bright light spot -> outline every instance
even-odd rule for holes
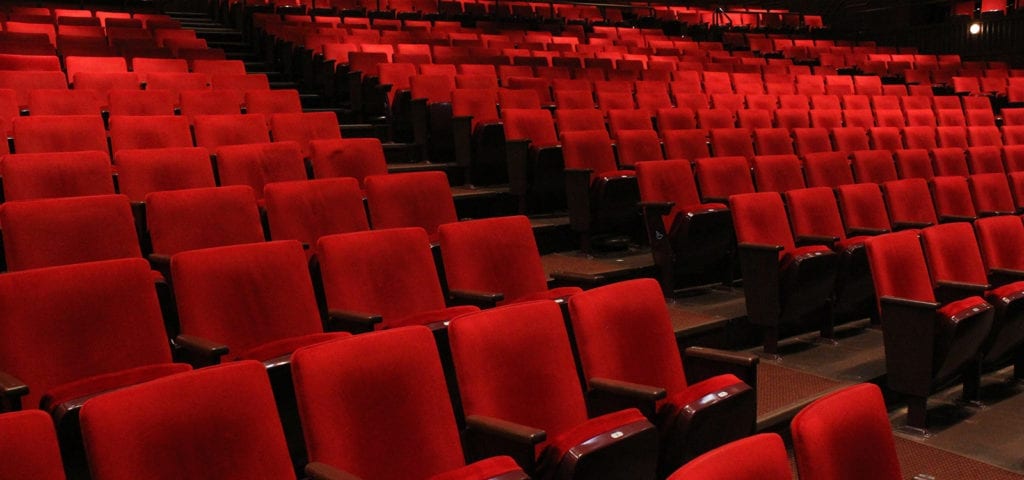
[[[979,23],[972,23],[969,28],[969,33],[973,35],[976,35],[980,33],[981,29],[981,24]]]

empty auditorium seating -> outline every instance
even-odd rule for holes
[[[994,308],[976,296],[945,304],[937,304],[917,231],[904,231],[876,237],[865,242],[879,307],[884,337],[888,386],[892,390],[903,395],[908,403],[907,425],[916,428],[926,428],[926,399],[935,386],[947,385],[961,376],[966,385],[975,385],[980,371],[977,364],[980,350],[991,329]]]
[[[335,468],[365,478],[393,479],[406,478],[440,478],[521,480],[528,478],[511,457],[494,457],[466,465],[437,350],[428,330],[421,328],[403,328],[301,349],[293,357],[296,394],[304,426],[304,433],[311,460],[317,463],[309,468]],[[357,364],[375,372],[368,384],[363,368],[352,368]]]
[[[674,336],[668,311],[658,284],[649,278],[612,284],[575,295],[569,301],[572,331],[579,349],[580,362],[593,406],[604,396],[607,400],[606,409],[618,399],[634,399],[648,418],[657,423],[662,432],[660,470],[667,475],[689,460],[724,443],[751,435],[755,420],[754,392],[748,384],[730,372],[747,368],[746,374],[752,375],[755,362],[751,356],[706,351],[699,348],[686,350],[686,357],[709,361],[720,360],[720,374],[687,377]],[[615,391],[624,381],[636,386],[627,393]],[[651,395],[652,391],[664,391],[664,395]],[[715,398],[710,403],[702,398]]]
[[[152,242],[154,255],[151,260],[163,262],[156,257],[167,257],[182,251],[244,243],[263,242],[264,236],[255,196],[250,186],[229,186],[223,187],[151,192],[145,196],[147,229]]]
[[[470,459],[489,457],[502,451],[511,456],[528,472],[539,477],[562,478],[599,475],[591,469],[600,468],[601,474],[642,479],[655,478],[657,463],[657,431],[636,408],[631,408],[589,418],[561,312],[557,304],[549,301],[537,301],[501,307],[459,317],[449,324],[449,337],[462,404],[467,418],[466,443]],[[519,424],[516,435],[501,426],[506,422]],[[538,391],[548,392],[542,400],[534,394]],[[578,446],[585,441],[589,446],[584,453]],[[495,438],[510,439],[496,444]]]
[[[936,176],[931,181],[931,188],[936,209],[940,222],[965,221],[972,221],[977,218],[977,215],[966,178],[961,176]]]
[[[83,408],[81,416],[82,433],[93,478],[158,478],[171,471],[197,478],[240,475],[246,478],[276,480],[295,478],[284,435],[277,413],[273,394],[263,365],[253,361],[245,361],[188,372],[109,393],[89,400]],[[162,455],[151,455],[158,450]]]
[[[355,139],[317,140],[310,141],[310,161],[314,177],[319,178],[344,177],[355,177],[363,187],[364,179],[370,175],[387,174],[387,168],[382,145],[379,139],[372,138],[359,138]]]
[[[207,148],[211,150],[221,146],[251,143],[266,143],[271,141],[264,117],[257,115],[237,115],[198,115],[194,117],[194,123],[195,145]]]
[[[110,128],[111,148],[115,156],[122,150],[133,149],[183,148],[193,146],[192,134],[187,119],[183,117],[170,115],[134,116],[122,116],[118,115],[110,117]]]
[[[866,476],[883,480],[897,480],[903,478],[885,404],[880,389],[872,384],[859,384],[822,397],[801,410],[792,421],[791,428],[798,471],[801,479],[818,480]]]
[[[216,157],[216,168],[221,185],[246,185],[251,186],[258,200],[262,202],[264,195],[264,186],[272,182],[306,180],[306,171],[300,146],[297,142],[285,141],[284,142],[231,145],[218,147],[213,152]]]
[[[264,191],[268,225],[271,239],[276,240],[292,239],[301,241],[311,256],[314,252],[319,238],[325,235],[367,230],[369,226],[363,204],[363,196],[356,178],[334,178],[271,183],[266,185]]]
[[[525,217],[515,216],[475,220],[445,224],[439,228],[440,247],[450,295],[457,300],[479,305],[507,304],[539,299],[559,299],[581,291],[576,287],[560,287],[549,289],[529,220]]]
[[[14,148],[16,153],[43,153],[94,150],[109,155],[106,138],[106,133],[101,116],[97,115],[66,115],[19,117],[14,120],[13,127]]]
[[[158,191],[210,187],[216,186],[209,153],[204,147],[179,147],[172,148],[119,150],[115,153],[114,162],[118,171],[118,185],[120,193],[126,196],[133,202],[143,202],[148,193]]]
[[[80,151],[74,152],[13,154],[5,156],[0,166],[0,174],[3,178],[3,189],[4,197],[7,201],[92,195],[114,194],[114,185],[111,176],[109,157],[103,152],[95,151]]]
[[[688,463],[669,476],[667,480],[685,480],[693,478],[712,480],[784,480],[792,478],[793,474],[782,438],[772,433],[763,433],[730,443],[709,452]]]
[[[783,329],[795,327],[805,329],[819,327],[823,337],[831,338],[832,322],[829,302],[836,276],[837,257],[828,247],[820,246],[797,247],[791,234],[781,196],[774,191],[730,196],[729,201],[739,246],[738,254],[746,288],[746,303],[750,322],[764,330],[764,351],[769,354],[776,354],[778,340]]]
[[[308,112],[304,113],[274,113],[268,116],[272,137],[275,142],[286,141],[294,141],[299,143],[305,156],[309,158],[311,151],[310,142],[314,140],[329,140],[341,138],[340,130],[337,117],[333,112]]]
[[[443,224],[458,221],[446,173],[435,171],[433,172],[413,172],[391,175],[375,175],[366,177],[365,184],[370,223],[377,229],[404,227],[422,227],[427,233],[432,244],[438,241],[438,227]]]
[[[46,414],[38,410],[27,410],[20,412],[6,413],[0,416],[0,425],[7,433],[0,442],[0,447],[5,453],[6,460],[0,470],[0,475],[9,478],[32,478],[42,480],[64,480],[65,476],[61,466],[61,457],[52,421]]]

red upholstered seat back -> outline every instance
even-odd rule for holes
[[[814,187],[802,189],[791,190],[784,193],[786,203],[789,208],[789,217],[792,224],[793,231],[796,236],[806,235],[811,236],[833,236],[842,240],[846,237],[833,190],[826,187]]]
[[[271,132],[275,142],[288,141],[295,141],[301,145],[304,155],[308,157],[310,153],[310,142],[317,140],[328,140],[341,139],[339,124],[336,114],[332,112],[306,112],[302,113],[275,113],[269,116]]]
[[[387,173],[387,167],[381,142],[375,138],[358,138],[354,139],[314,140],[310,142],[310,159],[315,178],[354,177],[359,181],[361,186],[367,176]]]
[[[153,116],[111,116],[110,121],[110,132],[112,149],[115,155],[121,150],[132,149],[184,148],[193,146],[192,136],[188,121],[185,117],[170,115],[158,115]]]
[[[212,187],[216,186],[208,150],[199,147],[130,150],[119,151],[115,154],[114,162],[118,169],[118,185],[121,193],[133,201],[142,202],[148,193],[156,191]]]
[[[891,225],[879,185],[871,183],[859,183],[861,184],[844,185],[837,187],[837,197],[843,219],[848,231],[857,228],[865,228],[891,230]]]
[[[290,113],[302,113],[302,107],[298,92],[296,89],[283,89],[281,90],[258,90],[246,91],[244,95],[247,114],[267,114]]]
[[[140,258],[141,254],[130,206],[127,198],[119,195],[96,196],[26,201],[5,203],[0,209],[0,228],[3,232],[4,248],[8,269],[12,271],[122,258]]]
[[[170,363],[171,356],[149,265],[145,260],[138,258],[78,264],[10,273],[0,276],[0,331],[4,332],[5,341],[0,343],[0,360],[5,372],[25,382],[31,390],[23,400],[24,408],[37,408],[42,395],[56,386],[93,376],[149,365]]]
[[[903,149],[894,152],[894,156],[896,165],[900,178],[920,178],[926,180],[932,179],[935,175],[928,151],[924,149]]]
[[[683,160],[668,160],[660,162],[642,162],[636,165],[637,180],[639,185],[641,200],[645,202],[674,202],[671,212],[664,218],[666,226],[670,226],[677,213],[688,207],[694,206],[701,203],[689,161]]]
[[[394,228],[390,229],[327,236],[320,239],[318,248],[325,295],[328,308],[383,316],[383,327],[392,319],[399,319],[411,315],[445,308],[445,303],[427,237],[422,228]]]
[[[877,298],[888,296],[930,302],[934,302],[935,298],[917,231],[903,231],[870,238],[865,244]]]
[[[768,433],[756,435],[730,443],[709,452],[689,462],[670,476],[667,480],[709,479],[752,480],[788,480],[793,476],[783,440],[777,434]]]
[[[538,147],[558,144],[558,138],[554,126],[554,122],[549,112],[539,109],[502,109],[502,116],[507,140],[527,139],[531,141],[533,145]]]
[[[813,187],[823,186],[828,187],[835,187],[841,185],[854,183],[850,163],[845,152],[834,152],[828,151],[809,154],[804,156],[804,170],[808,186]]]
[[[878,387],[872,384],[859,384],[821,398],[804,408],[792,421],[791,427],[800,479],[817,480],[847,478],[869,478],[881,480],[896,480],[903,478],[884,401]]]
[[[550,301],[537,301],[495,308],[457,318],[449,324],[449,336],[461,397],[466,415],[485,415],[545,430],[550,439],[587,420],[587,413],[563,319],[558,305]]]
[[[0,428],[7,433],[0,438],[0,449],[4,452],[6,459],[0,467],[0,477],[14,479],[19,478],[43,480],[65,480],[61,462],[61,457],[51,417],[42,411],[32,410],[0,414]]]
[[[977,214],[975,210],[966,178],[959,176],[937,176],[931,180],[934,200],[937,212],[940,216],[947,215],[970,217],[974,218]]]
[[[448,286],[453,289],[487,292],[502,292],[507,302],[533,293],[547,291],[547,283],[545,274],[529,220],[523,216],[512,216],[459,222],[442,225],[439,229],[440,244]]]
[[[969,176],[967,180],[975,206],[976,211],[987,213],[998,212],[1009,215],[1017,211],[1006,175],[1001,173],[984,173]]]
[[[695,171],[703,198],[727,198],[732,195],[755,192],[749,166],[746,158],[739,156],[730,156],[728,157],[700,158],[696,160],[696,166]]]
[[[785,251],[795,248],[795,243],[791,234],[785,209],[780,194],[776,192],[761,192],[731,196],[729,200],[738,242],[754,243],[772,245],[782,245]]]
[[[987,268],[1004,268],[1020,270],[1024,270],[1024,241],[1024,225],[1018,216],[995,216],[976,220],[975,225],[978,243],[982,251],[985,263]]]
[[[363,198],[357,181],[353,178],[341,177],[317,180],[309,180],[273,183],[266,185],[265,192],[267,216],[271,238],[275,240],[295,239],[315,248],[318,239],[325,235],[367,230],[369,227],[363,205]]]
[[[428,233],[432,241],[436,241],[438,227],[443,224],[458,221],[453,198],[446,173],[438,171],[431,172],[416,172],[388,175],[375,175],[366,178],[366,193],[370,219],[374,229],[380,229],[402,227],[421,227]]]
[[[106,138],[106,133],[101,115],[69,115],[20,117],[13,120],[15,149],[19,153],[33,153],[64,152],[94,150],[109,155]]]
[[[893,224],[904,222],[937,224],[938,221],[927,183],[923,178],[908,178],[902,180],[886,182],[881,185],[886,198],[890,217]]]
[[[262,242],[264,237],[255,196],[251,188],[247,186],[222,187],[154,192],[146,195],[148,229],[152,241],[154,253],[170,255],[187,250],[246,243]]]
[[[617,135],[616,143],[619,163],[622,167],[635,168],[640,162],[651,161],[659,161],[664,159],[661,143],[657,133],[653,130],[620,130]]]
[[[95,478],[118,479],[140,478],[165,479],[188,477],[196,479],[241,478],[256,480],[295,479],[269,381],[263,365],[253,360],[212,367],[171,376],[108,393],[89,400],[82,408],[81,421],[90,467]]]
[[[247,185],[251,187],[258,198],[262,199],[264,195],[264,186],[271,182],[305,180],[307,176],[300,145],[296,142],[286,141],[282,142],[223,146],[214,151],[217,158],[217,168],[221,185]]]
[[[0,175],[3,179],[3,189],[5,201],[96,195],[114,194],[114,186],[112,178],[109,157],[102,152],[94,151],[24,154],[15,154],[6,156],[0,166]]]
[[[556,109],[555,114],[555,118],[559,133],[563,134],[567,132],[594,130],[605,130],[605,122],[603,112],[592,108],[578,108],[576,109]]]
[[[408,327],[361,335],[348,339],[300,349],[293,356],[293,373],[299,409],[310,460],[335,465],[361,478],[394,479],[424,478],[463,466],[464,460],[437,350],[431,332],[425,327]]]
[[[592,176],[618,170],[611,139],[603,128],[599,130],[591,130],[563,132],[561,136],[565,167],[571,169],[588,169],[592,171]]]
[[[195,145],[210,149],[214,149],[221,146],[255,143],[265,143],[270,142],[269,131],[264,117],[260,115],[195,115],[194,121]]]
[[[933,285],[941,281],[951,281],[978,284],[983,285],[988,284],[985,268],[972,226],[966,222],[955,222],[931,227],[921,230],[921,240],[929,267]]]
[[[800,162],[797,156],[792,154],[781,154],[779,155],[762,155],[754,157],[753,164],[754,176],[758,191],[769,191],[782,192],[806,187]]]
[[[687,383],[664,297],[658,283],[652,279],[640,279],[617,283],[576,294],[569,298],[569,308],[584,378],[606,378],[665,388],[671,394],[686,389]]]

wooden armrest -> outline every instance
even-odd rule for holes
[[[747,242],[742,242],[738,244],[738,248],[747,250],[764,251],[781,251],[785,248],[781,245],[760,244]]]
[[[640,202],[639,205],[642,210],[645,214],[658,215],[665,215],[669,213],[676,203],[673,202]]]
[[[849,231],[849,236],[875,236],[884,234],[889,233],[888,229],[881,228],[859,227],[852,227]]]
[[[450,298],[457,304],[464,304],[475,305],[484,308],[489,308],[495,306],[500,301],[504,299],[504,294],[497,292],[481,292],[464,290],[450,289],[449,294]]]
[[[331,309],[328,313],[328,324],[327,326],[329,331],[346,331],[355,334],[369,332],[374,330],[376,325],[382,322],[382,316],[377,314],[369,314],[365,313]]]
[[[590,389],[587,393],[587,401],[590,415],[594,417],[629,408],[637,408],[649,419],[655,418],[657,413],[656,402],[667,397],[667,391],[663,388],[604,378],[590,378],[588,384]]]
[[[179,334],[175,339],[175,343],[179,348],[181,353],[186,361],[195,367],[199,368],[220,363],[222,357],[229,353],[229,347],[225,345],[200,337],[184,334]]]
[[[536,445],[546,440],[547,436],[545,431],[531,427],[491,417],[479,415],[471,415],[466,417],[465,421],[468,429],[482,433],[496,436],[522,444],[532,445]]]
[[[831,247],[840,240],[837,236],[815,235],[798,235],[796,238],[796,244],[800,246],[811,245],[822,245]]]
[[[305,466],[305,472],[310,480],[361,480],[360,478],[347,472],[338,469],[332,466],[318,462],[311,462]]]
[[[933,302],[929,302],[896,297],[884,296],[879,299],[880,303],[897,305],[905,307],[923,309],[929,309],[934,310],[940,307],[940,304]]]
[[[757,367],[761,359],[755,354],[728,351],[704,347],[689,347],[683,351],[685,370],[688,382],[695,383],[718,375],[732,373],[750,386],[756,388],[757,376]]]
[[[925,228],[934,225],[930,222],[917,222],[903,221],[899,221],[893,223],[894,230],[919,229]]]
[[[5,372],[0,371],[0,410],[5,412],[21,410],[21,399],[29,393],[29,387],[21,380]]]

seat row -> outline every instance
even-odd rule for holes
[[[190,366],[172,363],[169,349],[157,339],[159,315],[147,265],[140,260],[114,260],[0,275],[0,290],[32,292],[25,295],[0,297],[12,303],[0,321],[17,326],[30,319],[33,330],[91,324],[103,317],[104,332],[123,331],[117,360],[101,353],[110,341],[66,342],[37,346],[31,354],[23,349],[29,344],[10,336],[0,343],[6,373],[28,383],[9,397],[49,412],[87,395],[80,417],[89,467],[96,479],[115,478],[120,474],[147,475],[165,464],[151,455],[132,455],[133,461],[110,461],[98,454],[124,440],[146,452],[152,445],[128,432],[138,429],[142,407],[117,407],[102,415],[103,403],[118,398],[144,402],[185,381],[197,390],[179,399],[163,419],[153,411],[144,435],[149,440],[183,431],[170,425],[213,409],[203,426],[212,428],[206,453],[235,443],[265,438],[255,432],[270,432],[276,450],[243,449],[261,458],[258,479],[273,471],[288,479],[291,467],[270,392],[295,390],[310,462],[324,462],[367,478],[418,478],[463,466],[455,420],[465,415],[467,455],[471,460],[507,454],[511,457],[481,465],[442,478],[526,478],[500,476],[518,467],[542,478],[570,478],[593,469],[623,471],[622,478],[653,478],[666,475],[685,461],[721,443],[751,434],[754,422],[754,391],[734,374],[686,376],[663,299],[655,282],[643,279],[576,294],[567,304],[586,382],[581,382],[561,309],[552,301],[529,302],[460,316],[448,325],[450,341],[438,342],[426,327],[409,327],[351,337],[322,333],[306,274],[305,259],[298,245],[279,242],[182,253],[175,257],[176,274],[196,276],[196,288],[180,292],[183,318],[196,311],[205,323],[228,322],[217,336],[237,336],[237,342],[269,337],[279,341],[242,355],[242,359],[270,357],[274,362],[240,361],[183,374]],[[757,358],[691,348],[686,357],[744,373],[746,379],[755,371]],[[445,375],[436,345],[451,352],[459,395],[455,410],[447,397]],[[61,362],[35,362],[32,358],[44,351],[55,359],[73,352],[95,352],[74,367]],[[223,405],[205,403],[247,397],[244,408],[262,411],[220,416]],[[414,417],[437,448],[424,449],[420,435],[409,435],[407,419]],[[193,476],[201,478],[222,462],[199,455]],[[547,402],[498,402],[491,399],[533,397],[537,387],[549,393]],[[94,299],[88,312],[71,315],[70,305],[84,298]],[[48,307],[41,307],[54,289],[69,290]],[[253,312],[250,325],[238,324],[238,308]],[[644,329],[637,329],[631,314],[643,309]],[[404,453],[402,462],[379,461],[397,450]],[[58,430],[62,437],[74,432],[58,417]],[[384,423],[400,429],[404,434],[382,433]],[[275,331],[252,331],[252,325],[277,326]],[[286,373],[268,382],[266,370]],[[229,389],[240,384],[253,384],[242,393]],[[119,432],[111,438],[94,433],[110,429]],[[363,386],[354,390],[341,385],[349,380]],[[337,447],[344,438],[360,448]],[[624,294],[635,300],[628,306],[621,303]],[[495,438],[514,440],[500,448]],[[289,359],[274,358],[281,354],[297,350]],[[425,455],[423,461],[409,460],[419,452]],[[316,384],[324,393],[306,391]],[[339,399],[329,392],[349,392]],[[377,380],[366,384],[367,373]],[[218,346],[215,356],[228,350]]]
[[[341,135],[336,116],[333,112],[304,113],[196,115],[190,118],[172,115],[126,116],[113,116],[110,120],[110,147],[101,115],[48,115],[16,117],[12,124],[14,153],[45,153],[98,151],[109,159],[111,150],[115,157],[124,150],[198,146],[213,150],[223,146],[265,143],[271,142],[271,131],[275,142],[297,141],[304,156],[310,156],[310,141],[340,139]]]

